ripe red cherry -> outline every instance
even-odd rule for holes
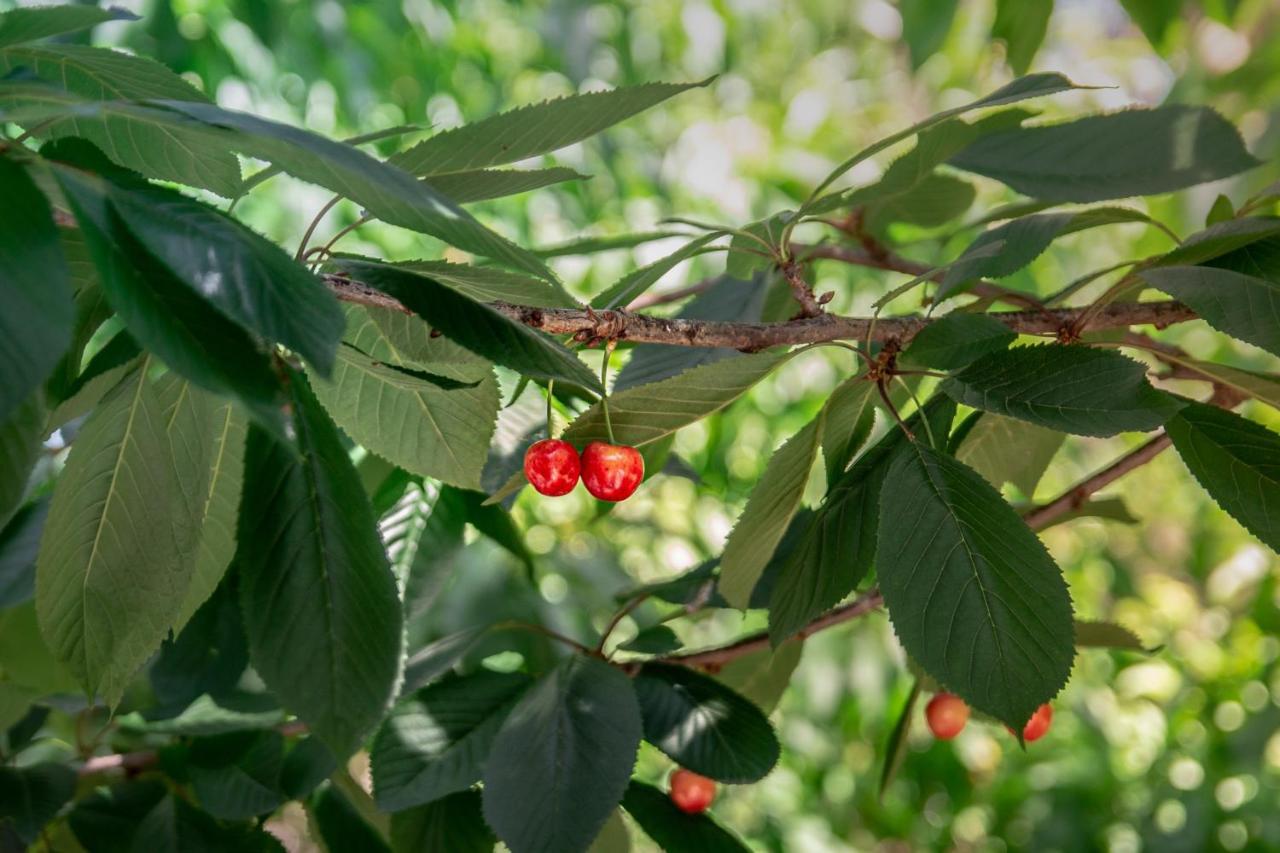
[[[1052,707],[1047,703],[1041,705],[1024,726],[1023,733],[1024,741],[1028,743],[1038,740],[1046,734],[1050,727],[1052,720]]]
[[[528,480],[539,493],[550,496],[559,496],[570,493],[578,481],[580,472],[580,461],[576,449],[567,442],[556,439],[544,439],[533,444],[527,449],[524,459],[524,472]]]
[[[715,799],[717,786],[713,780],[685,769],[678,769],[670,776],[670,798],[677,808],[688,814],[698,814],[704,812]]]
[[[588,492],[598,499],[615,502],[624,500],[635,492],[644,475],[644,464],[642,455],[633,447],[614,445],[602,442],[590,442],[581,454],[581,473],[583,482]]]
[[[929,727],[935,737],[942,740],[949,740],[957,736],[964,728],[969,718],[970,711],[966,703],[958,696],[946,692],[935,694],[926,707],[926,719]]]

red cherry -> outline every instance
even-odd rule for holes
[[[544,439],[533,444],[527,449],[524,459],[524,472],[528,480],[539,493],[550,496],[563,496],[571,491],[579,480],[580,464],[578,453],[570,443],[556,439]]]
[[[957,736],[964,728],[969,718],[970,711],[966,703],[958,696],[946,692],[935,694],[926,707],[926,719],[929,727],[935,737],[942,740],[949,740]]]
[[[633,447],[614,445],[602,442],[589,442],[583,451],[581,457],[582,480],[588,492],[598,499],[615,502],[624,500],[635,492],[644,475],[644,464],[642,455]]]
[[[1039,739],[1045,735],[1049,729],[1052,721],[1052,707],[1047,703],[1040,706],[1024,726],[1023,733],[1024,742],[1030,743]]]
[[[715,800],[717,785],[713,780],[685,769],[678,769],[670,776],[670,798],[677,808],[688,814],[698,814],[704,812]]]

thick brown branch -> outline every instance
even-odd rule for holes
[[[542,308],[496,303],[492,306],[514,320],[552,334],[574,336],[583,339],[613,338],[640,343],[652,343],[701,348],[727,348],[752,351],[780,345],[808,344],[847,339],[866,340],[870,329],[872,341],[896,340],[905,343],[933,320],[919,315],[872,319],[826,315],[777,323],[743,323],[656,317],[627,311],[598,311],[558,308]],[[1087,329],[1106,329],[1148,324],[1162,327],[1197,318],[1193,311],[1177,301],[1118,303],[1107,306],[1090,320]],[[996,312],[989,314],[1019,333],[1054,334],[1079,319],[1085,308]],[[361,282],[328,275],[328,284],[341,300],[410,312],[395,300]]]

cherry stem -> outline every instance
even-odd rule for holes
[[[342,200],[342,195],[335,195],[317,212],[304,233],[295,256],[295,260],[300,261],[305,257],[309,242],[318,226],[327,213]]]
[[[923,424],[931,446],[936,449],[940,449],[933,434],[929,419],[925,413],[923,407],[914,391],[907,382],[898,375],[895,375],[895,378],[907,392],[911,398],[921,416],[921,420]]]
[[[554,438],[553,403],[554,395],[553,396],[554,379],[549,379],[547,386],[546,417],[547,431],[547,438]]]
[[[610,357],[615,345],[611,340],[606,344],[603,354],[600,377],[602,390],[601,405],[610,444],[617,445],[613,430],[608,402],[608,389],[607,380]]]
[[[875,383],[884,404],[908,439],[913,442],[915,441],[915,436],[902,418],[897,409],[892,402],[887,392],[883,378]]]

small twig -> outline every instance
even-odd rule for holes
[[[634,596],[621,608],[615,613],[603,631],[596,650],[596,654],[602,654],[607,641],[622,620],[649,598],[649,593],[645,592]]]

